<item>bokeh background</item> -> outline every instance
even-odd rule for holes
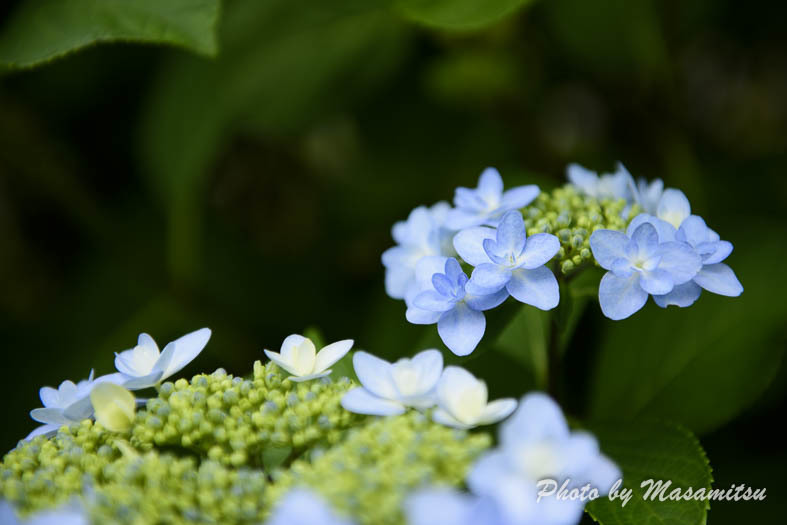
[[[485,165],[498,166],[509,186],[534,181],[546,190],[563,183],[566,163],[577,162],[604,172],[620,159],[636,177],[660,178],[687,193],[695,210],[736,247],[729,261],[747,290],[738,301],[704,294],[688,322],[651,304],[634,321],[613,324],[594,305],[585,312],[567,353],[568,409],[579,418],[587,412],[599,355],[611,344],[627,356],[619,373],[638,365],[637,349],[650,343],[706,345],[711,360],[728,369],[758,360],[765,371],[739,403],[734,421],[709,425],[701,436],[719,488],[737,482],[768,489],[767,503],[713,504],[711,523],[739,523],[756,514],[763,523],[784,515],[784,440],[776,424],[784,417],[786,374],[781,359],[785,338],[787,187],[787,4],[768,1],[544,0],[477,32],[447,33],[412,24],[392,14],[383,1],[300,2],[228,0],[219,30],[220,54],[214,61],[172,48],[115,44],[88,49],[36,70],[0,76],[0,336],[2,359],[0,449],[8,450],[35,425],[26,413],[38,405],[37,388],[112,370],[112,352],[132,347],[140,330],[149,332],[161,343],[205,325],[215,334],[189,373],[223,366],[232,373],[247,373],[264,348],[277,349],[285,335],[317,327],[328,340],[355,338],[357,346],[394,359],[415,350],[426,329],[406,324],[403,305],[385,296],[380,255],[391,244],[390,227],[417,205],[450,199],[456,185],[472,186]],[[528,372],[501,354],[471,366],[482,372],[494,395],[520,395],[530,386]],[[728,380],[709,368],[707,384]],[[699,382],[686,397],[701,396],[706,384]],[[0,6],[2,21],[19,2]],[[727,331],[709,332],[714,323]]]

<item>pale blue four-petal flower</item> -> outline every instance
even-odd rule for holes
[[[559,301],[559,287],[553,272],[544,265],[560,250],[560,242],[553,234],[539,233],[527,237],[523,218],[519,211],[509,211],[502,218],[496,230],[485,227],[470,228],[457,234],[454,239],[454,245],[459,255],[467,262],[475,267],[467,286],[467,291],[476,294],[489,294],[504,289],[519,301],[546,310],[556,307]]]
[[[474,294],[465,289],[468,278],[455,258],[427,257],[421,260],[416,267],[416,278],[421,290],[408,305],[406,317],[409,322],[416,324],[433,324],[437,322],[439,335],[448,348],[457,355],[466,355],[472,352],[480,341],[485,330],[486,322],[483,311],[496,307],[507,298],[508,292],[504,289],[489,294]]]

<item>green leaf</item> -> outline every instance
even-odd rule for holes
[[[616,462],[623,472],[623,489],[632,489],[633,495],[624,506],[621,499],[602,498],[589,503],[586,510],[595,520],[604,525],[611,525],[635,523],[639,525],[699,525],[705,523],[709,505],[708,501],[651,501],[658,488],[653,488],[647,500],[643,498],[651,485],[640,486],[644,480],[671,481],[665,495],[676,489],[709,490],[713,480],[708,460],[696,437],[687,430],[676,425],[659,422],[642,422],[635,425],[616,424],[591,427],[600,442],[603,452]]]
[[[218,0],[29,0],[22,3],[0,31],[0,70],[32,68],[93,44],[119,41],[174,45],[208,56],[216,56],[218,46],[215,31],[220,9]]]
[[[267,472],[271,472],[279,467],[283,465],[292,452],[292,447],[270,447],[263,450],[261,454],[262,462],[263,466]]]
[[[739,298],[722,297],[705,291],[697,302],[689,308],[671,307],[665,310],[650,304],[631,318],[621,322],[607,321],[607,330],[601,344],[589,411],[594,419],[633,419],[644,416],[673,420],[699,433],[707,432],[725,423],[750,404],[763,392],[776,374],[783,355],[784,320],[787,315],[787,303],[780,298],[787,297],[787,282],[773,278],[773,273],[765,269],[763,254],[769,254],[767,260],[778,261],[787,258],[784,247],[777,243],[748,239],[749,246],[738,246],[729,261],[746,289]],[[770,239],[779,239],[779,234],[774,232]]]
[[[453,30],[473,30],[482,28],[496,22],[513,13],[524,6],[530,3],[534,0],[399,0],[396,4],[396,8],[407,18],[418,23],[440,29]]]

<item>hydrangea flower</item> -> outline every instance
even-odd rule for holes
[[[70,503],[53,510],[37,512],[24,520],[18,517],[13,507],[8,503],[4,501],[0,501],[0,524],[5,525],[89,525],[89,520],[81,506],[75,502]]]
[[[489,502],[475,496],[445,487],[427,487],[419,490],[410,495],[405,502],[404,508],[408,525],[432,525],[440,523],[455,525],[491,525],[496,524],[503,525],[496,518],[495,508]]]
[[[634,196],[635,188],[633,179],[622,163],[617,163],[617,169],[614,173],[600,175],[577,164],[569,164],[566,169],[568,181],[584,194],[595,199],[624,199],[630,202]]]
[[[115,365],[124,386],[129,389],[136,390],[157,386],[163,381],[181,370],[201,353],[211,336],[211,330],[207,328],[202,328],[179,338],[167,344],[161,352],[152,337],[144,332],[139,335],[137,345],[133,348],[116,354]]]
[[[465,289],[468,278],[455,258],[428,257],[421,260],[416,267],[416,277],[420,291],[414,297],[406,312],[406,317],[409,322],[416,324],[432,324],[437,323],[439,335],[448,348],[456,355],[467,355],[475,349],[484,334],[486,323],[483,311],[496,307],[507,298],[508,293],[505,289],[489,294],[474,294]]]
[[[454,239],[455,248],[464,261],[475,266],[466,288],[470,292],[477,294],[490,294],[505,288],[510,295],[521,302],[546,310],[554,308],[559,303],[559,287],[553,272],[544,265],[555,256],[560,248],[560,241],[553,235],[546,233],[537,233],[527,238],[524,220],[519,211],[509,211],[502,218],[496,230],[485,227],[470,228],[459,232]]]
[[[391,297],[397,299],[404,299],[413,288],[415,281],[415,266],[421,258],[428,256],[453,256],[454,252],[451,240],[454,232],[444,226],[450,206],[447,202],[440,202],[430,207],[420,206],[412,210],[407,220],[398,222],[392,227],[392,235],[397,245],[385,251],[382,256],[382,262],[386,269],[385,278],[386,293]]]
[[[443,370],[443,356],[438,350],[430,349],[419,353],[411,359],[403,358],[393,364],[362,351],[353,354],[353,362],[355,373],[363,386],[352,389],[343,396],[341,403],[344,408],[352,412],[371,415],[396,415],[404,413],[407,407],[422,409],[429,408],[435,404],[435,389]]]
[[[733,297],[739,296],[743,292],[743,288],[732,269],[723,262],[734,249],[730,242],[721,240],[719,235],[707,226],[705,222],[700,216],[691,215],[683,220],[675,235],[676,240],[684,242],[693,247],[701,259],[703,265],[691,281],[677,286],[668,294],[654,296],[654,301],[661,307],[672,305],[683,307],[689,306],[695,302],[700,296],[702,289],[721,295]]]
[[[88,378],[80,381],[76,384],[69,380],[63,381],[57,389],[47,386],[40,388],[39,395],[44,408],[33,409],[30,413],[31,418],[43,425],[33,430],[25,439],[29,440],[39,435],[54,434],[61,426],[79,422],[92,416],[92,408],[89,397],[91,391],[95,385],[100,383],[116,381],[118,379],[113,375],[107,375],[94,379],[94,373],[92,369]]]
[[[536,523],[542,525],[579,523],[585,502],[578,500],[563,500],[552,498],[537,499],[537,482],[544,479],[554,479],[560,487],[568,479],[568,490],[589,484],[604,496],[621,476],[618,467],[600,452],[596,439],[586,432],[571,432],[558,405],[545,394],[533,393],[524,396],[515,414],[501,426],[499,448],[481,457],[468,474],[467,483],[473,494],[493,499],[502,518],[499,523]]]
[[[125,432],[130,429],[135,417],[136,401],[134,395],[124,387],[110,382],[105,382],[95,386],[90,393],[90,399],[97,422],[107,429],[113,432]]]
[[[327,376],[333,371],[329,368],[347,354],[355,341],[349,339],[340,341],[327,345],[318,352],[313,342],[309,339],[300,335],[294,334],[289,336],[283,341],[280,353],[264,350],[265,355],[278,366],[291,374],[289,379],[296,382],[301,382]]]
[[[691,208],[689,200],[682,191],[672,188],[664,190],[658,201],[656,209],[656,217],[672,225],[675,229],[679,228],[683,221],[691,215]]]
[[[641,207],[643,212],[652,215],[657,214],[658,205],[664,191],[664,185],[662,179],[656,179],[650,182],[643,178],[639,178],[637,182],[634,198],[635,202]]]
[[[478,185],[475,189],[460,187],[456,189],[454,200],[455,208],[448,212],[446,223],[449,227],[455,230],[486,224],[494,227],[505,212],[527,206],[539,195],[540,191],[537,185],[526,185],[503,191],[503,181],[498,171],[491,167],[484,170],[479,178]]]
[[[337,516],[333,510],[320,497],[310,490],[299,488],[291,489],[275,508],[271,517],[265,525],[352,525],[351,521]]]
[[[701,259],[687,243],[672,241],[662,242],[655,226],[650,222],[644,222],[641,215],[631,222],[626,233],[609,230],[598,230],[591,235],[590,244],[593,255],[602,268],[609,270],[603,277],[599,289],[599,300],[603,314],[612,320],[620,320],[628,317],[643,307],[649,295],[664,295],[670,293],[674,287],[690,281],[697,273],[702,265]]]
[[[486,384],[464,369],[456,366],[450,366],[445,368],[437,386],[437,406],[432,415],[435,422],[452,427],[466,429],[481,425],[487,425],[495,423],[509,416],[516,409],[517,401],[511,398],[506,398],[488,402],[488,393]]]

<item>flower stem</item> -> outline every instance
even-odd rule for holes
[[[561,380],[562,368],[562,353],[560,347],[560,333],[561,331],[555,316],[551,316],[550,322],[549,337],[547,348],[547,372],[548,376],[547,383],[547,392],[559,403],[561,402],[562,392],[562,384]]]

